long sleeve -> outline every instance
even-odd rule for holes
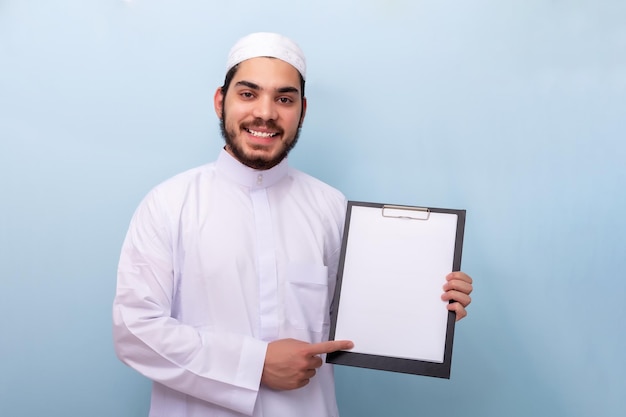
[[[119,264],[117,290],[113,308],[114,340],[116,353],[122,361],[150,379],[175,390],[246,415],[252,415],[258,392],[267,344],[250,336],[207,329],[200,325],[185,324],[173,316],[172,308],[178,287],[175,271],[174,235],[168,228],[170,220],[158,202],[157,196],[153,192],[141,205],[133,218],[123,246]]]

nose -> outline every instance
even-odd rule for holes
[[[266,96],[262,96],[256,101],[253,113],[254,117],[259,118],[263,120],[276,120],[277,116],[278,116],[277,112],[276,105],[272,97]]]

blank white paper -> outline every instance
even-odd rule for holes
[[[352,206],[341,283],[341,290],[334,338],[352,340],[355,345],[351,352],[443,363],[448,315],[447,303],[441,300],[446,275],[452,271],[458,216],[454,214],[431,212],[427,220],[406,218],[382,217],[381,208],[360,206]]]

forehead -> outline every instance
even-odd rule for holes
[[[233,83],[244,80],[258,85],[263,88],[273,88],[293,87],[300,90],[300,75],[297,69],[286,62],[276,58],[264,57],[256,57],[241,62],[233,79]]]

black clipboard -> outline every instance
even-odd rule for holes
[[[354,340],[355,346],[351,351],[340,351],[327,354],[326,361],[336,364],[450,379],[451,362],[455,320],[455,313],[448,311],[441,296],[447,273],[460,270],[466,211],[462,210],[348,201],[337,283],[331,310],[330,340]]]

